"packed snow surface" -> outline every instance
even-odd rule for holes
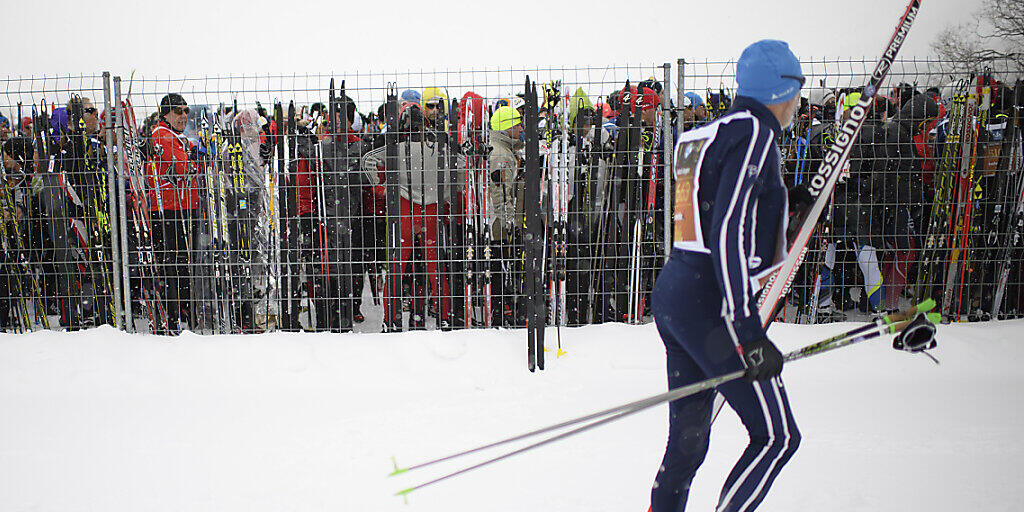
[[[562,330],[563,358],[549,351],[547,371],[530,374],[526,369],[525,332],[504,330],[337,335],[299,334],[167,338],[129,335],[107,328],[75,333],[40,333],[0,338],[0,511],[474,511],[645,511],[667,434],[667,407],[662,406],[412,493],[407,506],[393,493],[481,459],[490,453],[390,478],[393,455],[401,465],[409,465],[666,390],[663,348],[654,326],[605,325]],[[789,364],[783,374],[804,440],[759,510],[768,511],[1019,511],[1024,423],[1024,321],[939,326],[938,366],[923,356],[893,351],[888,336]],[[712,511],[725,476],[745,445],[747,435],[728,407],[716,420],[709,456],[694,481],[688,511]],[[854,326],[848,323],[813,327],[776,324],[770,333],[783,350],[791,350]],[[555,330],[547,331],[547,344],[555,346]]]

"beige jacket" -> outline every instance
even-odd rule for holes
[[[523,225],[522,182],[518,178],[520,164],[515,154],[515,144],[519,141],[514,141],[506,134],[502,132],[491,130],[489,141],[492,149],[488,157],[487,168],[493,214],[492,235],[495,240],[511,241],[515,228]]]

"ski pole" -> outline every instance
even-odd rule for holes
[[[745,369],[730,373],[672,390],[667,393],[615,408],[616,413],[603,417],[602,413],[588,414],[588,419],[602,418],[595,421],[507,453],[503,454],[412,487],[397,492],[396,496],[405,496],[416,490],[448,479],[554,442],[589,430],[661,404],[683,398],[718,386],[740,378],[745,374]],[[850,338],[840,335],[839,340],[826,340],[788,354],[783,358],[787,361],[792,361],[882,335],[887,331],[891,333],[900,332],[910,321],[906,320],[895,324],[887,324],[880,327],[872,323],[873,329],[856,337]],[[587,421],[580,419],[567,421],[562,424],[540,430],[547,432],[558,428]],[[446,460],[484,449],[482,447],[477,449],[447,457],[441,460]],[[930,314],[929,319],[934,322],[941,320],[938,314]],[[409,471],[406,469],[398,469],[396,464],[396,469],[393,475]],[[518,435],[515,439],[521,439],[535,434]],[[511,439],[490,445],[504,444],[513,440]],[[420,464],[409,469],[425,466]]]
[[[510,457],[577,434],[661,404],[677,400],[740,378],[745,374],[745,369],[733,372],[670,390],[660,394],[580,417],[464,451],[404,468],[400,468],[394,463],[395,468],[390,477],[524,439],[567,427],[596,420],[592,422],[516,450],[495,457],[398,492],[395,496],[405,496],[416,490]],[[915,307],[909,308],[786,354],[783,359],[787,362],[794,361],[884,335],[902,331],[918,313],[926,313],[935,307],[935,301],[928,299]],[[934,322],[940,321],[939,315],[932,312],[928,319]]]

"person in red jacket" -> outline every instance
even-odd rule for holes
[[[183,135],[190,107],[180,94],[171,93],[163,97],[160,103],[159,118],[152,130],[150,141],[152,151],[147,179],[150,190],[149,204],[152,217],[153,241],[162,281],[161,296],[164,301],[170,330],[174,332],[189,322],[191,314],[191,251],[195,244],[195,224],[199,216],[200,199],[197,180],[200,168],[196,163],[196,147]]]

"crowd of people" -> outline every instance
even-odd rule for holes
[[[1005,305],[1004,312],[1020,310],[1021,267],[1003,256],[1018,254],[1022,176],[1018,114],[1024,93],[1019,83],[1003,83],[986,74],[945,87],[916,88],[904,82],[872,98],[868,118],[853,147],[849,167],[844,172],[818,236],[818,249],[793,300],[813,317],[843,319],[851,308],[877,313],[898,310],[901,300],[937,299],[948,318],[985,319]],[[811,91],[791,136],[788,177],[796,187],[807,180],[839,132],[838,127],[861,98],[857,89]],[[1001,289],[1000,274],[1005,274]]]
[[[649,294],[665,253],[665,154],[680,134],[726,114],[735,98],[729,90],[688,91],[679,106],[653,77],[596,97],[556,81],[543,84],[537,126],[527,126],[522,94],[487,99],[473,92],[450,98],[443,87],[401,91],[370,113],[356,109],[357,90],[325,91],[324,101],[306,105],[191,105],[183,94],[166,93],[153,113],[136,125],[129,102],[120,121],[85,97],[74,96],[62,106],[33,108],[31,116],[0,117],[4,175],[3,220],[4,257],[0,264],[0,328],[21,330],[41,327],[74,329],[114,322],[118,311],[131,308],[130,327],[159,332],[261,332],[276,329],[350,331],[380,311],[384,330],[524,325],[523,284],[529,272],[541,272],[554,324],[577,325],[609,321],[640,321],[649,316]],[[1020,264],[1004,269],[998,257],[1018,242],[1010,239],[1021,185],[1017,125],[1023,87],[985,75],[959,87],[925,88],[902,84],[874,95],[870,112],[790,297],[791,310],[815,320],[840,319],[857,306],[866,313],[895,310],[903,299],[943,296],[956,283],[955,311],[971,315],[993,310],[1000,273],[1008,272],[1003,312],[1020,311]],[[779,136],[792,210],[808,199],[802,191],[860,95],[859,89],[806,88],[794,125]],[[545,226],[544,265],[535,270],[524,261],[525,217],[532,207],[540,210]],[[542,189],[540,204],[526,204],[527,135],[537,135]],[[108,181],[108,158],[117,176]]]

